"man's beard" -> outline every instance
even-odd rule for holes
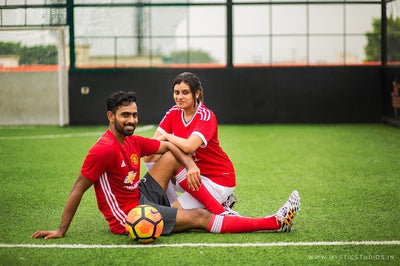
[[[119,126],[121,125],[117,123],[115,123],[115,129],[120,133],[126,136],[131,136],[134,132],[136,127],[135,124],[131,123],[124,123],[123,127]],[[134,128],[131,130],[127,130],[123,128],[126,126],[131,126]]]

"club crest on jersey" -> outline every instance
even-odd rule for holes
[[[136,172],[130,171],[128,172],[128,176],[125,177],[124,183],[127,184],[131,184],[135,178],[137,174]]]
[[[130,157],[131,162],[135,165],[136,165],[140,162],[139,161],[137,154],[132,154]]]

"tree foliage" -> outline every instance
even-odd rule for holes
[[[400,18],[387,17],[387,61],[392,62],[396,61],[400,61]],[[372,32],[366,33],[367,40],[367,44],[365,47],[365,52],[366,56],[365,61],[381,61],[381,18],[374,18],[372,24]]]
[[[183,51],[178,51],[172,52],[168,58],[166,58],[166,62],[173,63],[214,63],[215,61],[210,55],[208,52],[201,50],[192,50],[188,51],[182,50]]]
[[[57,47],[54,45],[44,45],[32,46],[30,47],[21,45],[21,43],[7,42],[0,42],[0,55],[20,55],[20,65],[45,64],[57,64]]]

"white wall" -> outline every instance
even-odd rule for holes
[[[59,109],[59,95],[58,72],[0,72],[0,125],[58,125],[60,120]]]

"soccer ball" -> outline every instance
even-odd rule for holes
[[[131,238],[142,243],[150,243],[160,236],[163,229],[164,224],[163,219],[160,213],[156,208],[149,205],[138,205],[129,212],[126,219],[125,228]]]

